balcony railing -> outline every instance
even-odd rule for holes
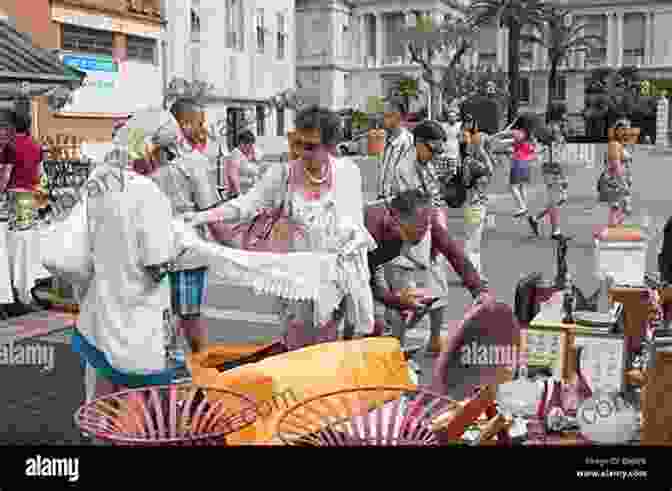
[[[644,49],[624,49],[623,54],[623,66],[640,66],[644,64]]]
[[[392,56],[385,56],[385,57],[384,61],[386,65],[399,65],[403,64],[404,60],[404,57],[400,55],[396,55]]]

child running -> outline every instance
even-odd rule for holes
[[[527,186],[530,182],[530,167],[532,162],[537,158],[536,151],[536,146],[533,139],[534,135],[534,121],[532,117],[524,114],[518,117],[512,126],[510,130],[502,132],[497,135],[500,138],[504,138],[509,137],[513,138],[513,151],[511,159],[510,176],[510,191],[518,207],[514,214],[514,218],[521,218],[528,215],[527,194]]]

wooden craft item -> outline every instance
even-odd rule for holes
[[[496,399],[496,386],[487,386],[479,390],[475,397],[460,405],[453,411],[449,411],[438,416],[432,421],[431,428],[444,442],[459,441],[464,433],[467,427],[475,423],[482,414],[486,412]]]
[[[656,355],[655,363],[648,377],[648,382],[646,386],[646,394],[642,396],[643,419],[642,438],[642,445],[657,445],[672,446],[672,352],[658,351]]]

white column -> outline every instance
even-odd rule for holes
[[[226,86],[227,64],[222,61],[216,64],[205,65],[209,60],[220,59],[221,47],[225,46],[226,38],[225,30],[221,27],[226,25],[226,10],[221,0],[200,0],[201,37],[200,44],[200,53],[201,73],[203,77],[207,77],[207,81],[213,84],[217,89],[221,89]]]
[[[614,25],[613,21],[614,17],[613,13],[608,12],[604,14],[606,18],[607,35],[606,44],[606,64],[610,67],[614,66],[615,62],[615,56],[614,52],[616,48],[616,34],[614,29]]]
[[[190,47],[191,13],[191,0],[165,0],[165,10],[167,23],[166,30],[168,44],[167,49],[167,75],[169,80],[175,77],[187,79],[191,71],[189,66],[191,57],[188,51]]]
[[[645,53],[646,63],[649,65],[655,65],[655,46],[654,23],[654,12],[650,11],[647,14],[647,21],[645,29],[647,42],[645,48],[646,52]]]
[[[624,48],[623,39],[623,25],[624,21],[622,12],[616,12],[616,28],[618,41],[617,42],[617,50],[616,65],[620,68],[623,64],[623,46]]]
[[[412,16],[416,15],[413,12],[409,11],[404,11],[403,13],[405,17],[405,24],[403,28],[408,29],[412,22],[418,19],[412,19]],[[409,64],[410,62],[410,54],[408,51],[408,49],[404,49],[402,57],[402,63],[405,64]]]
[[[502,68],[506,69],[506,58],[504,50],[505,46],[504,45],[505,33],[503,28],[498,27],[497,34],[497,52],[496,50],[497,58],[497,64]]]
[[[376,66],[382,66],[384,62],[384,34],[383,17],[382,13],[376,13],[375,16],[376,52]]]
[[[363,66],[365,62],[367,44],[366,33],[366,16],[363,14],[358,17],[358,30],[359,34],[358,39],[358,51],[359,63]]]

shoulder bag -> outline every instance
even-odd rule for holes
[[[282,198],[279,205],[272,208],[267,208],[260,211],[252,220],[243,232],[243,249],[247,250],[271,252],[288,252],[289,248],[289,244],[288,237],[283,237],[281,231],[290,227],[287,202],[289,183],[291,172],[288,165],[283,167],[283,183]]]

